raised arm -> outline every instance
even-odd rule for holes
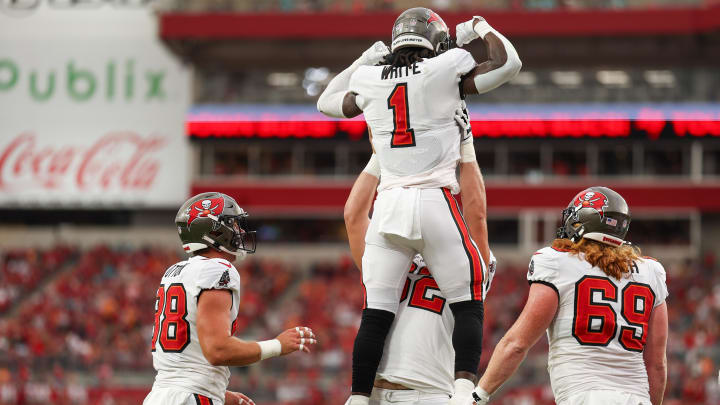
[[[202,292],[198,298],[197,329],[199,341],[203,355],[210,364],[216,366],[245,366],[267,358],[291,353],[298,350],[309,352],[309,346],[315,343],[314,335],[311,329],[303,327],[288,329],[272,340],[257,342],[241,340],[231,335],[230,309],[232,305],[232,295],[228,290],[218,289],[209,289]]]
[[[464,99],[455,113],[455,119],[461,131],[461,146],[460,150],[461,156],[459,167],[459,181],[463,206],[463,216],[470,229],[471,237],[477,245],[485,263],[489,265],[491,261],[491,253],[489,245],[486,216],[487,218],[487,207],[484,181],[476,158],[473,140],[473,135],[468,111]]]
[[[333,78],[318,99],[317,106],[318,111],[328,116],[336,118],[351,118],[361,114],[362,110],[357,106],[356,99],[356,93],[349,91],[351,75],[361,66],[366,65],[373,65],[381,61],[389,52],[387,46],[379,40],[368,49],[352,64]]]
[[[487,218],[487,209],[485,189],[483,178],[479,167],[476,161],[460,163],[459,181],[462,191],[461,196],[463,207],[463,216],[467,223],[472,237],[479,249],[485,264],[490,263],[490,251],[486,218]]]
[[[490,394],[494,393],[499,387],[511,377],[526,356],[528,351],[543,334],[555,316],[558,304],[558,297],[556,293],[551,287],[538,283],[533,283],[530,288],[528,299],[520,316],[497,345],[494,350],[486,370],[479,382],[474,395],[477,395],[476,404],[483,405],[488,403]]]
[[[462,87],[465,94],[481,94],[494,89],[515,77],[523,66],[517,52],[511,43],[504,36],[494,29],[481,17],[476,16],[471,20],[457,25],[456,29],[457,45],[462,46],[477,38],[481,38],[487,50],[488,60],[478,65],[463,79]]]
[[[666,302],[653,309],[648,326],[648,330],[647,343],[644,350],[643,355],[649,383],[649,392],[652,405],[661,405],[663,401],[667,377],[667,371],[666,348],[668,333],[668,316]]]
[[[344,208],[344,217],[352,258],[358,268],[362,270],[362,257],[364,253],[365,243],[365,236],[369,223],[369,214],[378,184],[379,178],[379,164],[374,153],[365,169],[361,173],[356,180],[350,192]]]

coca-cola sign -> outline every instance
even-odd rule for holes
[[[189,196],[188,143],[184,133],[184,119],[190,103],[190,71],[158,40],[156,20],[150,7],[124,8],[58,9],[42,1],[36,11],[20,20],[0,13],[0,167],[0,207],[88,208],[135,207],[177,207]]]
[[[93,144],[83,145],[58,143],[54,144],[41,144],[34,133],[22,133],[4,145],[0,145],[0,192],[17,192],[33,188],[52,190],[65,189],[74,189],[78,191],[104,191],[109,190],[142,191],[150,190],[155,183],[162,164],[162,155],[168,142],[165,137],[157,135],[144,136],[131,132],[116,132],[101,136]]]

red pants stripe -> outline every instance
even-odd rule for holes
[[[483,267],[481,256],[478,250],[471,239],[469,230],[460,211],[459,206],[457,202],[448,189],[443,189],[443,194],[451,212],[452,217],[461,235],[463,246],[470,262],[471,274],[471,296],[473,300],[482,301]]]
[[[213,405],[213,400],[205,396],[198,394],[194,394],[195,402],[196,400],[196,405]]]

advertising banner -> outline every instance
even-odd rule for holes
[[[35,2],[3,2],[0,11],[0,206],[24,208],[31,206],[58,207],[168,207],[178,205],[188,196],[190,170],[187,139],[184,135],[184,122],[190,102],[190,72],[158,41],[156,20],[150,8],[141,4],[102,2],[63,3],[42,0]]]

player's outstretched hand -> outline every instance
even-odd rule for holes
[[[381,41],[376,41],[371,47],[364,51],[360,59],[363,65],[375,65],[384,59],[390,52],[389,48]]]
[[[281,343],[282,350],[280,355],[285,355],[299,350],[310,353],[310,349],[309,346],[317,343],[315,336],[311,329],[307,327],[297,327],[286,330],[276,337]]]
[[[475,24],[481,21],[485,21],[483,17],[475,16],[474,15],[473,19],[467,21],[459,24],[456,27],[456,42],[457,46],[461,47],[466,44],[471,42],[479,37],[479,35],[474,29]]]
[[[226,391],[224,405],[255,405],[254,401],[245,395],[241,393],[229,391]]]

